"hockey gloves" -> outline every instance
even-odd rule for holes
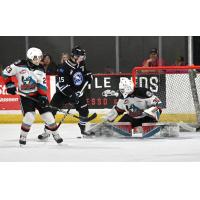
[[[82,97],[83,96],[83,92],[79,91],[75,93],[78,98]]]
[[[76,93],[72,93],[69,97],[71,102],[75,104],[78,104],[79,102],[79,97]]]
[[[16,87],[14,83],[12,82],[8,82],[6,85],[8,95],[9,94],[15,95],[16,93]]]
[[[47,96],[39,96],[38,99],[39,103],[38,101],[39,106],[43,108],[44,107],[48,106],[49,104],[49,102]]]
[[[89,85],[92,81],[93,79],[93,74],[91,72],[87,72],[89,73],[85,74],[85,78],[87,82],[88,80]]]

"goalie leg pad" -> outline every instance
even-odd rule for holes
[[[122,128],[121,124],[120,126],[115,124],[116,123],[111,124],[113,123],[105,123],[105,126],[111,130],[109,131],[113,131],[113,135],[116,135],[117,132],[117,136],[121,135],[120,136],[130,137],[131,136],[130,129],[126,130],[128,129],[124,129],[124,127]]]
[[[96,137],[97,135],[97,137],[104,136],[111,136],[113,135],[112,131],[105,126],[105,122],[101,122],[103,123],[95,124],[91,124],[90,127],[86,132],[87,134],[91,134],[94,133]]]
[[[161,130],[160,135],[163,137],[177,137],[179,136],[180,128],[178,124],[174,125],[165,125],[161,127]]]
[[[160,127],[155,127],[157,126],[150,127],[152,128],[144,133],[141,134],[143,135],[138,135],[134,136],[134,137],[133,136],[129,130],[128,131],[120,126],[119,127],[118,123],[105,123],[106,128],[107,127],[115,133],[114,135],[118,136],[129,137],[131,137],[140,139],[144,138],[148,138],[156,134],[160,131]],[[116,134],[117,132],[117,135]]]
[[[113,137],[118,136],[116,137],[123,136],[130,137],[131,135],[132,125],[129,123],[114,123],[104,122],[99,124],[95,124],[86,132],[90,134],[91,132],[95,133],[95,136],[106,136],[108,137],[115,136]]]
[[[146,129],[148,129],[148,127],[160,127],[160,131],[159,136],[164,137],[177,137],[179,136],[180,128],[179,124],[175,123],[144,123],[142,124],[143,128],[144,131],[144,127]]]

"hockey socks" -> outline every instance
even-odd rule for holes
[[[24,123],[23,123],[21,127],[21,130],[19,142],[20,145],[26,145],[26,140],[28,133],[30,130],[30,126]]]

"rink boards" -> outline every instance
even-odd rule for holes
[[[189,123],[194,123],[196,120],[196,116],[193,114],[162,114],[161,117],[160,122],[179,122],[181,121]],[[0,123],[4,124],[5,123],[21,123],[23,118],[22,114],[13,114],[9,113],[11,114],[0,114]],[[105,115],[105,113],[97,110],[97,118],[92,121],[92,122],[97,123],[102,121],[102,119]],[[65,123],[77,123],[78,121],[77,119],[70,116],[67,116],[65,120]],[[36,123],[41,123],[43,122],[39,114],[36,114],[35,124]],[[56,119],[57,122],[59,122],[63,116],[63,114],[57,114]],[[116,121],[121,118],[119,116],[116,120]],[[75,113],[74,111],[73,113]]]
[[[170,75],[166,75],[166,107],[163,111],[160,121],[163,122],[178,122],[182,121],[185,122],[192,123],[196,122],[196,117],[192,94],[191,91],[189,80],[187,75],[181,78],[180,79],[180,75],[174,75],[172,78]],[[0,123],[21,123],[22,119],[21,111],[20,110],[16,111],[8,110],[0,110]],[[92,109],[91,108],[90,113],[96,112],[98,115],[96,119],[92,121],[94,122],[98,122],[102,121],[102,117],[106,115],[105,114],[109,112],[109,109]],[[75,123],[79,122],[74,118],[69,116],[65,119],[65,123]],[[35,122],[38,123],[42,123],[41,117],[40,117],[37,113]],[[63,115],[59,113],[56,117],[58,123],[61,119]],[[51,89],[50,96],[55,93],[55,87],[50,87]],[[50,81],[50,85],[54,84],[56,82],[55,81],[51,76]],[[196,82],[197,90],[199,90],[200,86],[200,81],[197,81]],[[197,80],[200,78],[200,74],[197,74]],[[200,99],[200,92],[198,92],[198,96]],[[77,114],[75,110],[71,111]],[[172,90],[176,92],[174,94]]]

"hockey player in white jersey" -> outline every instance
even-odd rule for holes
[[[23,121],[22,121],[20,137],[19,142],[21,145],[25,145],[27,136],[33,123],[35,119],[35,109],[37,109],[46,125],[46,126],[51,132],[54,138],[57,143],[61,143],[63,140],[59,135],[56,130],[57,130],[57,125],[49,107],[48,108],[49,103],[48,101],[47,94],[46,75],[44,71],[44,67],[40,64],[41,58],[42,60],[43,55],[41,50],[33,47],[27,51],[27,60],[20,60],[8,66],[3,70],[2,75],[4,81],[7,89],[7,93],[14,95],[16,94],[16,86],[12,80],[12,76],[16,77],[18,81],[18,91],[34,98],[38,101],[36,102],[26,97],[20,96],[20,102],[23,115]]]
[[[118,115],[120,115],[124,114],[120,120],[118,121],[121,122],[129,122],[132,124],[132,128],[140,126],[142,126],[142,123],[156,122],[158,121],[162,111],[162,103],[159,98],[155,96],[152,92],[145,88],[134,87],[134,83],[130,80],[127,78],[121,78],[119,85],[119,89],[122,96],[119,99],[117,103],[111,110],[106,117],[107,122],[112,122],[116,119]]]

